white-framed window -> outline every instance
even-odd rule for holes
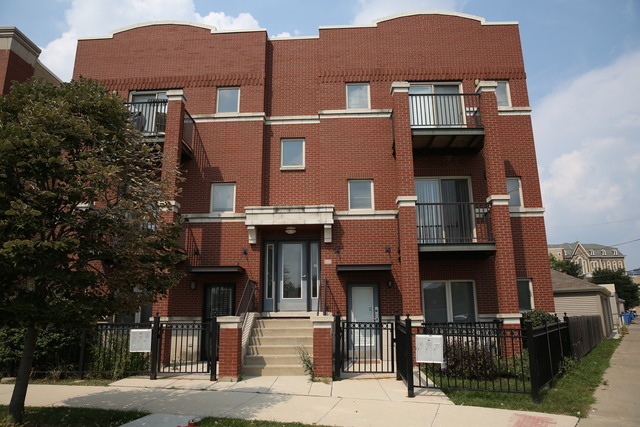
[[[211,212],[215,213],[234,212],[235,200],[235,183],[224,182],[226,183],[212,183],[211,192]]]
[[[300,138],[296,139],[281,139],[281,169],[286,170],[299,170],[305,168],[305,140]]]
[[[348,180],[348,188],[349,210],[374,210],[373,180],[369,179],[363,179],[361,180]]]
[[[506,181],[508,195],[510,196],[509,202],[509,206],[514,207],[522,207],[522,200],[521,179],[519,178],[507,178]]]
[[[217,107],[216,109],[217,113],[239,113],[239,105],[240,87],[221,87],[217,89]]]
[[[425,322],[474,322],[477,318],[477,312],[475,286],[474,281],[422,281],[422,299]]]
[[[511,106],[511,102],[510,95],[509,85],[508,81],[497,81],[496,95],[497,101],[497,107],[507,107]]]
[[[602,249],[601,251],[601,255],[606,255],[606,250]]]
[[[613,251],[613,255],[618,255],[619,254],[617,250],[615,248]]]
[[[370,102],[369,83],[346,83],[346,103],[347,109],[370,109]]]
[[[532,284],[531,279],[517,279],[517,289],[519,308],[519,312],[524,312],[532,310],[534,306]]]
[[[595,251],[594,250],[590,250],[589,252],[591,256],[595,256]]]

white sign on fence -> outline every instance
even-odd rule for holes
[[[130,339],[129,352],[151,352],[151,345],[152,329],[130,329]]]
[[[415,335],[416,351],[416,363],[443,363],[443,335]]]

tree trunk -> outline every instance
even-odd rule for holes
[[[33,362],[38,332],[35,327],[30,326],[27,329],[22,357],[20,363],[17,377],[9,407],[9,421],[12,423],[22,423],[23,419],[25,402],[28,385]]]

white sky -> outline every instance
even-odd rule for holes
[[[249,0],[0,0],[0,26],[16,26],[43,49],[41,61],[65,80],[71,77],[77,37],[107,35],[115,29],[136,23],[157,20],[181,20],[205,23],[223,29],[250,28],[266,28],[270,36],[317,35],[319,26],[367,23],[392,14],[418,10],[451,10],[484,17],[488,21],[519,21],[526,66],[544,203],[546,209],[547,239],[552,243],[577,241],[617,246],[627,257],[627,268],[640,268],[640,186],[640,0]]]

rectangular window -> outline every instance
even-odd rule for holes
[[[476,314],[475,291],[473,282],[469,281],[438,281],[434,282],[422,282],[422,292],[423,306],[425,322],[439,323],[454,322],[458,323],[463,322],[475,322],[477,317]]]
[[[235,198],[235,183],[213,183],[211,191],[211,212],[215,213],[230,212],[234,212]]]
[[[373,202],[373,180],[350,180],[348,183],[349,210],[373,210],[374,205]]]
[[[266,299],[273,299],[273,292],[275,284],[275,274],[274,270],[275,266],[274,259],[275,256],[274,251],[274,244],[268,244],[266,247],[266,258],[265,262],[266,266],[265,271],[266,279],[265,277],[266,295]]]
[[[517,281],[517,288],[519,307],[519,311],[524,312],[529,311],[533,309],[532,297],[531,282],[529,279],[522,279]]]
[[[497,81],[496,95],[498,107],[507,107],[511,105],[509,90],[509,86],[507,81]]]
[[[370,108],[369,95],[369,83],[349,83],[346,85],[347,97],[347,109],[366,109]]]
[[[518,207],[522,207],[521,184],[520,178],[507,178],[506,182],[507,186],[507,191],[510,197],[509,202],[509,206]]]
[[[283,139],[281,142],[281,169],[293,169],[295,170],[304,169],[305,165],[305,139]]]
[[[218,88],[217,93],[217,113],[235,113],[239,112],[239,97],[240,87],[224,87],[222,88]]]

